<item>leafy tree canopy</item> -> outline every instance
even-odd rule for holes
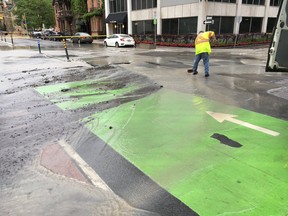
[[[82,14],[87,13],[87,0],[71,0],[72,5],[72,9],[75,15],[84,15]]]
[[[50,0],[16,0],[15,2],[16,6],[14,14],[18,16],[19,20],[21,20],[25,13],[26,17],[27,25],[29,29],[33,28],[34,29],[38,29],[42,28],[42,24],[43,24],[47,27],[53,27],[55,26],[55,22],[54,9],[52,5],[52,1]]]

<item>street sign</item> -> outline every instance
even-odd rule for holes
[[[155,17],[153,20],[153,24],[156,25],[157,25],[157,19]]]
[[[211,24],[214,24],[214,20],[205,20],[204,19],[203,24],[209,24],[207,25]]]

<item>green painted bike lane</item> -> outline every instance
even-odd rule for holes
[[[124,95],[130,93],[136,89],[138,89],[140,86],[127,85],[122,88],[111,89],[111,81],[103,81],[101,82],[93,80],[84,80],[86,81],[81,81],[64,83],[60,83],[55,85],[51,85],[39,87],[34,90],[43,95],[52,102],[60,108],[64,110],[72,110],[80,108],[84,108],[90,105],[101,103],[124,97]]]
[[[196,96],[166,90],[162,90],[157,93],[140,100],[131,102],[109,110],[93,115],[94,120],[86,124],[89,129],[165,189],[201,215],[285,215],[288,211],[288,137],[286,132],[288,128],[288,122],[242,109],[225,105]],[[227,122],[219,123],[206,113],[211,110],[236,115],[242,120],[280,133],[277,137],[233,123]],[[222,134],[240,143],[243,147],[235,148],[222,144],[211,137],[214,133]]]
[[[288,137],[286,132],[288,128],[288,122],[278,119],[235,107],[229,106],[194,95],[181,93],[164,89],[145,98],[130,102],[122,105],[93,115],[83,119],[85,126],[161,186],[192,209],[201,215],[279,215],[286,215],[288,211]],[[80,99],[73,99],[73,103],[64,106],[60,101],[57,106],[63,109],[74,109],[91,103],[91,98],[85,94],[90,91],[86,89],[83,94],[79,89]],[[63,91],[63,85],[56,88],[49,88],[41,87],[36,90],[53,100],[53,95],[66,94],[68,103],[71,94]],[[221,123],[210,116],[207,111],[231,114],[237,116],[238,121],[225,120]],[[210,137],[214,134],[219,134],[241,144],[241,148],[236,148],[223,144],[218,140]],[[115,92],[109,97],[103,96],[107,101],[115,96]],[[116,91],[121,95],[130,90]],[[262,128],[276,133],[270,134]],[[102,102],[97,100],[92,103]],[[259,126],[254,128],[250,125]]]

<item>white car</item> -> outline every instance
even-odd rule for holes
[[[104,40],[104,44],[107,48],[107,46],[113,46],[117,47],[124,46],[135,46],[135,40],[130,35],[126,34],[114,34],[109,36]]]

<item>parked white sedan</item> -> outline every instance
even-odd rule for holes
[[[107,48],[107,46],[113,46],[117,47],[124,46],[135,46],[135,40],[130,35],[126,34],[114,34],[109,36],[104,40],[104,44]]]

